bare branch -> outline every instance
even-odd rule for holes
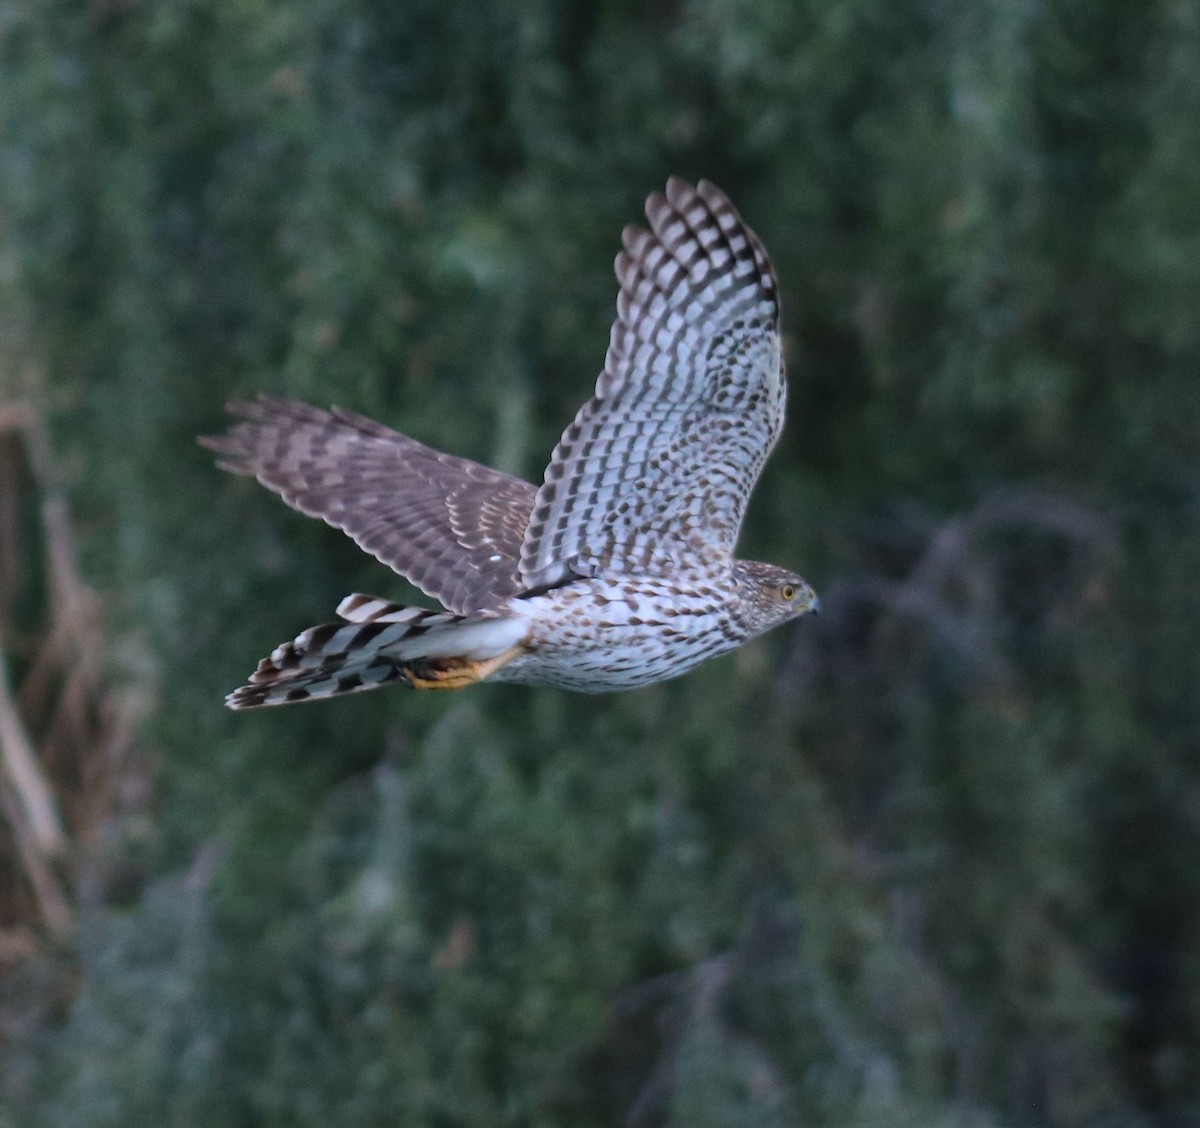
[[[60,857],[65,849],[65,835],[52,794],[38,763],[32,743],[19,717],[9,684],[0,635],[0,758],[8,786],[21,805],[30,840],[40,852],[48,857]]]

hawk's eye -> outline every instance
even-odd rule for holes
[[[780,589],[780,595],[783,601],[790,603],[795,599],[796,593],[796,587],[791,584],[784,584]]]

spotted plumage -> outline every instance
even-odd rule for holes
[[[242,708],[326,697],[398,682],[418,688],[457,688],[485,678],[595,692],[636,687],[672,677],[818,605],[804,579],[771,565],[735,560],[733,552],[750,494],[783,425],[785,394],[776,279],[765,249],[722,192],[703,180],[695,188],[674,177],[645,206],[651,229],[626,227],[617,261],[618,314],[595,393],[564,432],[539,487],[465,459],[439,452],[355,413],[268,397],[229,406],[239,420],[225,435],[200,440],[220,454],[223,468],[255,477],[303,513],[324,518],[447,608],[443,612],[404,607],[374,596],[352,595],[337,608],[343,622],[310,628],[274,651],[227,703]]]

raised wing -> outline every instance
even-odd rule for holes
[[[731,557],[750,493],[781,430],[785,403],[776,277],[765,250],[724,194],[704,180],[695,187],[672,177],[664,194],[651,194],[645,207],[652,231],[628,226],[614,267],[621,288],[607,358],[594,395],[563,434],[544,476],[520,553],[520,572],[526,586],[534,588],[604,571],[662,573],[700,558],[717,562]]]
[[[223,435],[199,440],[220,455],[222,469],[255,477],[302,513],[324,519],[451,611],[466,612],[493,606],[524,589],[517,577],[519,551],[536,493],[534,485],[471,461],[442,453],[358,414],[339,409],[327,412],[297,401],[262,396],[255,402],[233,402],[228,409],[242,420]]]

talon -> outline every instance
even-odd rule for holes
[[[524,651],[524,647],[517,645],[493,658],[481,661],[462,658],[416,659],[403,670],[403,678],[414,689],[455,690],[485,679]]]

